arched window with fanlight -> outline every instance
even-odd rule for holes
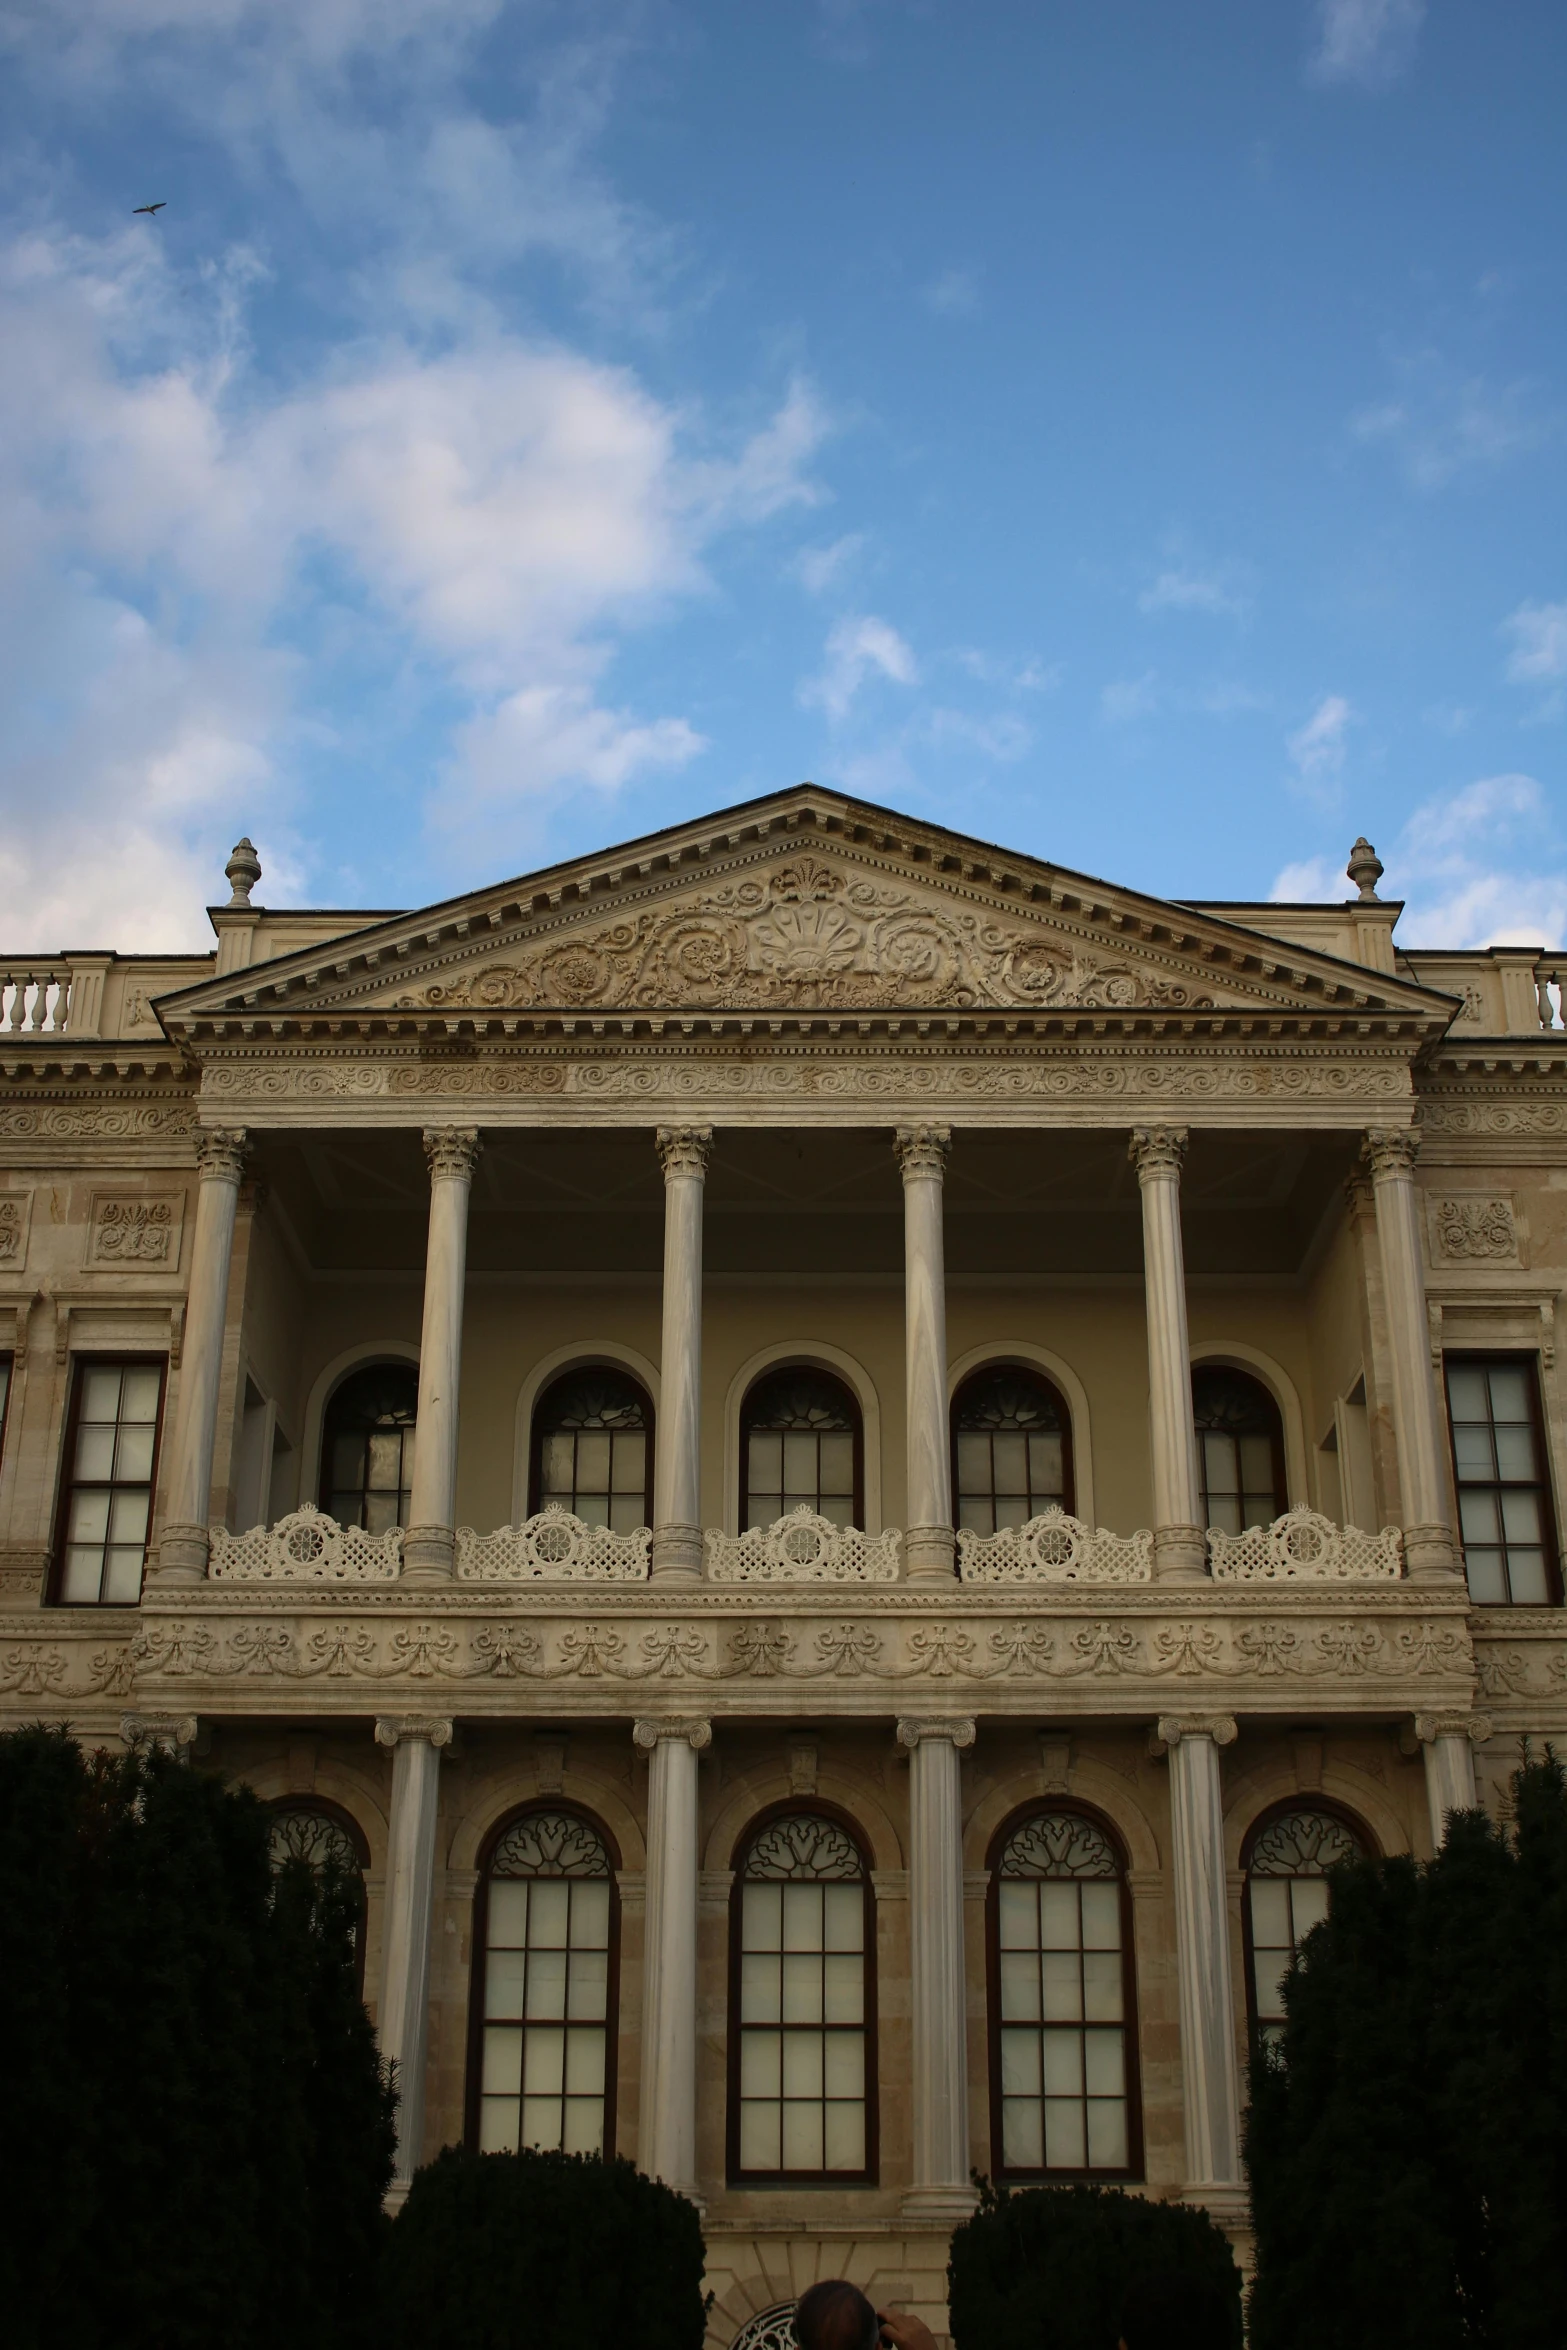
[[[370,1363],[347,1376],[332,1394],[324,1416],[319,1506],[340,1525],[360,1527],[375,1536],[408,1522],[418,1397],[418,1367],[404,1361]]]
[[[614,1365],[594,1364],[571,1370],[551,1382],[538,1399],[533,1413],[529,1497],[530,1513],[554,1505],[566,1509],[590,1526],[605,1526],[622,1534],[652,1523],[653,1407],[645,1388],[630,1373]]]
[[[874,1907],[868,1860],[849,1823],[819,1809],[802,1807],[774,1813],[748,1830],[736,1855],[731,1922],[729,2173],[736,2182],[827,2180],[873,2184],[876,2175]]]
[[[1197,1366],[1192,1379],[1194,1414],[1205,1526],[1232,1534],[1274,1522],[1287,1507],[1282,1420],[1276,1399],[1258,1378],[1223,1364]]]
[[[1284,2029],[1283,1980],[1304,1937],[1329,1914],[1332,1871],[1340,1865],[1369,1855],[1371,1842],[1362,1826],[1334,1807],[1313,1801],[1276,1808],[1251,1828],[1243,1855],[1245,1878],[1244,1912],[1248,2010],[1252,2033],[1266,2043],[1277,2040]]]
[[[1124,2178],[1139,2176],[1141,2161],[1131,1920],[1124,1855],[1108,1824],[1083,1809],[1053,1806],[1032,1809],[1005,1825],[992,1846],[989,1894],[990,2032],[993,2162],[997,2174],[1013,2179]]]
[[[953,1487],[957,1526],[985,1534],[1020,1525],[1051,1507],[1071,1513],[1074,1503],[1070,1414],[1058,1389],[1037,1370],[1013,1362],[982,1366],[960,1383],[952,1402]]]
[[[531,1808],[505,1825],[493,1841],[480,1871],[472,2011],[474,2044],[470,2064],[470,2136],[481,2152],[514,2151],[525,2146],[576,2153],[613,2153],[618,1939],[617,1854],[603,1825],[572,1806],[553,1804]]]
[[[845,1380],[812,1365],[794,1364],[766,1373],[747,1392],[741,1415],[741,1472],[740,1517],[742,1531],[766,1527],[803,1505],[839,1527],[863,1526],[863,1429],[859,1402]]]
[[[369,1847],[357,1822],[340,1806],[318,1797],[287,1797],[268,1805],[268,1856],[274,1875],[292,1861],[302,1861],[320,1878],[333,1871],[347,1884],[355,1899],[355,1953],[358,1978],[362,1987],[364,1969],[366,1896],[365,1873],[369,1863]]]

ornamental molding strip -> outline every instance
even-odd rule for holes
[[[455,1538],[455,1572],[457,1580],[467,1582],[642,1583],[649,1577],[651,1532],[646,1526],[620,1534],[605,1526],[590,1526],[556,1502],[521,1523],[481,1535],[470,1527],[458,1527]]]
[[[216,1524],[209,1531],[209,1580],[220,1581],[273,1582],[375,1582],[396,1580],[401,1572],[404,1529],[396,1526],[377,1536],[356,1527],[345,1528],[307,1502],[272,1526],[260,1525],[239,1536]]]
[[[960,1580],[966,1584],[1065,1583],[1128,1584],[1151,1582],[1153,1569],[1153,1534],[1147,1529],[1124,1536],[1093,1527],[1053,1507],[1015,1528],[1005,1528],[987,1536],[965,1528],[957,1531]]]
[[[1269,1524],[1250,1527],[1237,1536],[1215,1528],[1206,1533],[1210,1567],[1215,1582],[1400,1580],[1403,1573],[1402,1534],[1392,1525],[1373,1535],[1353,1527],[1339,1527],[1322,1514],[1299,1506]]]
[[[753,1528],[737,1536],[710,1529],[703,1536],[707,1579],[719,1584],[856,1583],[883,1584],[898,1582],[901,1532],[892,1528],[873,1538],[857,1528],[841,1528],[803,1504],[765,1528]]]
[[[148,1193],[94,1192],[91,1203],[86,1258],[87,1266],[111,1269],[148,1267],[170,1271],[178,1266],[185,1197],[183,1192]]]

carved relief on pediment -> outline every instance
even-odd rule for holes
[[[398,998],[399,1009],[647,1008],[780,1007],[807,1009],[975,1006],[1207,1009],[1213,1000],[1179,979],[1157,976],[1138,964],[1094,959],[1066,942],[843,871],[806,855],[761,878],[733,882],[692,900],[584,935],[555,941],[518,960],[497,960]]]

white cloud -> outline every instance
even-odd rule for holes
[[[985,684],[1025,693],[1051,693],[1059,689],[1065,674],[1062,664],[1045,662],[1033,654],[1021,659],[999,656],[978,648],[957,648],[951,656],[966,673]]]
[[[1153,714],[1159,705],[1160,695],[1156,671],[1149,670],[1137,678],[1112,681],[1102,689],[1100,697],[1101,715],[1105,723],[1112,725],[1130,724]]]
[[[974,316],[981,307],[978,282],[973,272],[959,268],[948,268],[923,288],[921,297],[926,307],[939,316],[953,318]]]
[[[855,566],[866,544],[865,535],[859,532],[846,534],[827,544],[805,548],[796,555],[789,566],[790,572],[811,595],[822,596],[834,589]]]
[[[1567,697],[1562,689],[1567,682],[1567,602],[1551,604],[1524,603],[1503,624],[1503,632],[1513,640],[1505,672],[1510,683],[1547,688],[1535,715],[1546,719],[1560,715]]]
[[[803,707],[820,707],[833,723],[842,723],[848,716],[857,695],[868,678],[879,677],[903,686],[917,685],[919,674],[915,658],[905,639],[886,621],[871,615],[846,617],[834,625],[825,643],[823,668],[816,676],[803,682],[798,695]]]
[[[1368,88],[1384,86],[1406,69],[1411,60],[1425,12],[1424,0],[1319,0],[1315,11],[1317,40],[1307,68],[1311,78],[1324,83],[1346,83]]]
[[[1246,609],[1247,601],[1227,574],[1177,566],[1165,569],[1138,595],[1138,606],[1145,614],[1166,611],[1192,612],[1216,616],[1239,617]]]
[[[1394,397],[1363,407],[1350,418],[1349,431],[1363,445],[1388,447],[1413,486],[1428,493],[1442,488],[1459,476],[1492,471],[1551,442],[1560,430],[1560,417],[1542,402],[1537,385],[1525,379],[1497,385],[1481,374],[1465,374],[1434,349],[1397,354],[1392,363],[1400,386]]]
[[[1488,776],[1423,804],[1408,820],[1385,857],[1387,872],[1380,886],[1383,895],[1406,900],[1399,936],[1406,946],[1465,948],[1507,943],[1557,945],[1567,941],[1567,871],[1561,870],[1545,795],[1537,779],[1521,772]],[[1332,859],[1292,864],[1279,873],[1270,895],[1276,900],[1338,901],[1354,895],[1350,883]]]
[[[1310,796],[1329,799],[1335,796],[1342,775],[1347,732],[1356,716],[1345,697],[1334,694],[1323,697],[1306,722],[1288,738],[1286,747],[1295,772],[1295,785]]]

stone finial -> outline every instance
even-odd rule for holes
[[[225,877],[231,884],[230,908],[249,908],[251,892],[261,878],[262,866],[249,837],[242,837],[233,850],[225,869]]]
[[[1385,869],[1368,839],[1362,836],[1355,841],[1346,869],[1348,878],[1356,885],[1360,901],[1377,901],[1377,884]]]

